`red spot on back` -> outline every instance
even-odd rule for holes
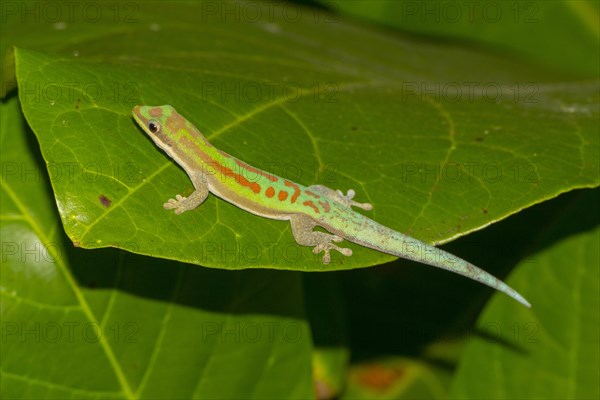
[[[287,199],[288,195],[288,193],[282,190],[278,194],[278,199],[281,201],[285,201]]]
[[[295,203],[295,202],[300,194],[300,189],[298,185],[294,183],[287,180],[285,180],[284,183],[285,186],[291,187],[294,189],[294,193],[291,198],[291,203]]]
[[[318,203],[322,206],[325,212],[329,212],[330,210],[330,206],[328,202],[324,201],[319,201]]]
[[[317,206],[311,201],[306,201],[302,203],[302,204],[311,208],[318,214],[320,213],[320,212]]]
[[[275,191],[273,187],[269,187],[266,191],[265,193],[267,197],[271,198],[275,195]]]
[[[273,182],[277,182],[278,178],[259,169],[253,167],[237,159],[235,161],[240,167],[245,169],[251,172],[262,176]]]
[[[317,194],[311,191],[307,190],[305,192],[306,194],[315,198],[320,198],[320,195]]]

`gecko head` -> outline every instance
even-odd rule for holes
[[[132,111],[133,117],[136,122],[145,133],[160,147],[166,150],[172,146],[175,141],[173,135],[174,129],[167,129],[170,119],[174,115],[178,115],[174,108],[170,105],[156,106],[138,106],[140,105],[134,107]]]

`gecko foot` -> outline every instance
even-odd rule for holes
[[[174,209],[176,214],[178,215],[184,212],[189,210],[188,198],[182,196],[178,194],[177,194],[175,199],[170,199],[162,206],[166,209]]]
[[[332,242],[341,242],[345,239],[337,235],[313,230],[317,223],[310,217],[301,214],[297,214],[290,217],[291,226],[293,235],[297,243],[304,246],[309,246],[313,247],[312,252],[315,254],[319,254],[320,252],[324,252],[323,259],[323,264],[329,264],[331,260],[330,251],[335,250],[346,256],[352,256],[352,250],[348,248],[340,248]]]
[[[184,197],[178,194],[175,199],[170,199],[162,206],[166,209],[174,209],[176,214],[180,214],[186,211],[193,210],[206,200],[209,192],[208,187],[204,186],[198,185],[193,193],[189,197]]]
[[[340,197],[341,201],[349,207],[353,206],[358,207],[365,210],[372,210],[373,206],[369,203],[359,203],[353,200],[354,197],[356,193],[353,189],[349,189],[346,195],[345,196],[341,190],[336,190],[337,195]]]
[[[348,248],[341,248],[331,242],[340,242],[344,240],[344,239],[336,235],[331,235],[330,241],[316,245],[312,250],[314,254],[317,254],[324,251],[323,260],[323,264],[329,264],[331,260],[330,250],[335,250],[339,252],[343,255],[348,257],[352,255],[352,250]]]

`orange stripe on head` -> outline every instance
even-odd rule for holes
[[[177,133],[182,130],[189,134],[195,139],[200,140],[208,147],[213,147],[212,145],[192,123],[188,121],[182,116],[175,111],[173,111],[166,119],[165,124],[171,132]]]
[[[311,208],[318,214],[320,213],[320,212],[317,206],[311,201],[306,201],[302,203],[302,204]]]
[[[285,186],[291,187],[294,189],[294,193],[291,198],[291,203],[295,203],[295,202],[300,194],[300,189],[298,185],[294,183],[287,180],[285,180],[284,183]]]
[[[150,109],[149,113],[151,117],[161,117],[163,113],[163,108],[161,107],[155,107]]]
[[[180,131],[184,129],[188,131],[193,136],[195,136],[188,128],[186,124],[187,120],[176,112],[174,112],[166,118],[165,124],[171,132],[175,133]]]
[[[242,168],[247,170],[251,172],[262,176],[273,182],[277,182],[278,178],[259,169],[253,167],[235,158],[235,162]]]
[[[281,201],[285,201],[287,199],[288,195],[288,193],[282,190],[278,194],[278,199]]]
[[[270,198],[271,198],[275,195],[275,191],[273,187],[268,187],[265,193],[265,195]]]

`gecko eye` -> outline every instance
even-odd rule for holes
[[[153,133],[158,133],[161,129],[161,128],[160,124],[153,120],[150,120],[148,124],[148,129]]]

